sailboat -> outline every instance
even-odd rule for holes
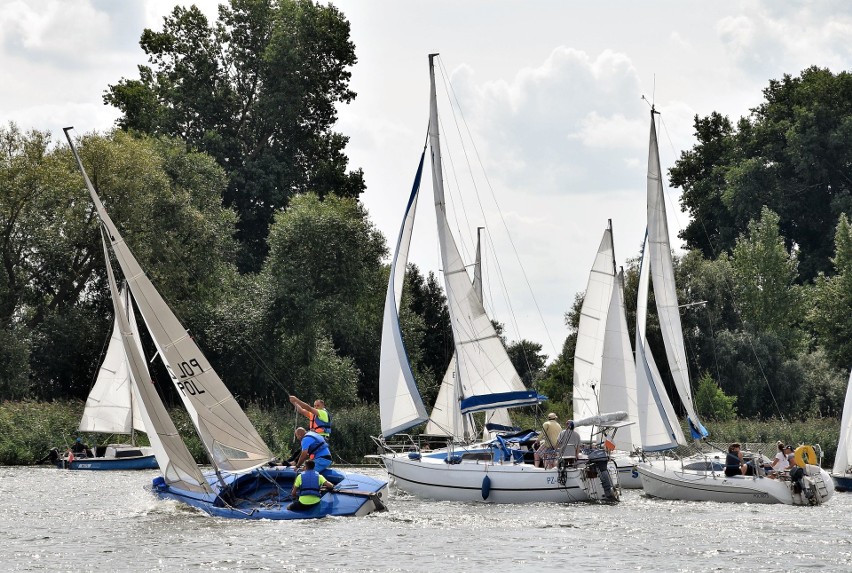
[[[636,368],[639,421],[643,451],[648,452],[662,452],[686,443],[684,436],[645,336],[649,282],[653,284],[659,321],[668,363],[680,401],[687,414],[686,422],[693,440],[703,439],[708,433],[697,416],[692,397],[676,291],[655,122],[656,112],[652,106],[647,178],[647,231],[641,259],[637,306],[636,343]],[[780,503],[796,505],[812,505],[822,503],[831,497],[833,490],[832,478],[812,460],[801,463],[805,476],[796,484],[788,475],[779,475],[772,479],[764,475],[759,462],[754,476],[739,475],[728,477],[721,471],[717,455],[712,459],[691,458],[676,460],[661,456],[647,458],[637,466],[645,492],[648,496],[678,500],[765,503]]]
[[[851,371],[841,419],[840,433],[838,445],[834,463],[831,475],[834,481],[836,491],[852,491],[852,371]]]
[[[637,489],[642,487],[635,465],[638,460],[630,454],[642,445],[638,422],[638,401],[634,366],[627,325],[623,293],[623,271],[616,272],[611,220],[600,242],[590,274],[580,313],[574,361],[573,393],[572,400],[575,420],[592,419],[607,413],[620,412],[624,413],[603,424],[583,425],[576,429],[582,440],[590,445],[609,444],[612,449],[611,457],[618,470],[620,486],[624,489]]]
[[[90,470],[112,470],[157,469],[157,462],[152,448],[135,446],[135,431],[146,431],[133,390],[137,383],[131,374],[121,337],[117,315],[116,317],[105,357],[100,367],[96,381],[89,393],[78,429],[82,432],[131,435],[131,444],[111,444],[94,446],[91,456],[69,452],[61,457],[55,449],[51,452],[52,461],[61,469]],[[132,333],[138,333],[134,314],[130,311],[129,293],[125,287],[119,294],[121,311],[127,316]],[[149,379],[146,367],[142,373]],[[139,337],[134,335],[134,340],[139,344]]]
[[[240,519],[273,519],[277,520],[364,515],[383,507],[388,483],[362,475],[329,469],[322,474],[336,486],[309,510],[296,512],[287,509],[293,484],[298,474],[291,468],[275,464],[273,455],[221,379],[143,271],[108,214],[86,172],[69,133],[71,128],[66,128],[65,133],[100,220],[108,283],[128,365],[134,379],[143,381],[146,361],[127,315],[122,311],[110,255],[114,256],[126,281],[130,295],[178,392],[200,438],[213,470],[202,474],[168,414],[153,384],[144,383],[133,385],[133,392],[162,475],[154,479],[151,489],[159,498],[175,500],[197,508],[213,516]]]
[[[387,446],[385,439],[429,419],[418,391],[402,338],[399,315],[402,286],[412,234],[426,151],[424,146],[392,259],[384,312],[380,376],[380,405],[382,436],[376,441],[383,449],[380,457],[395,487],[423,498],[458,501],[483,501],[491,503],[517,503],[547,501],[563,502],[602,499],[606,493],[594,463],[577,462],[559,468],[545,469],[527,463],[507,446],[502,436],[486,444],[450,443],[447,448],[433,451],[399,451]],[[427,143],[431,151],[432,181],[445,288],[455,347],[456,403],[446,402],[454,415],[464,416],[477,412],[539,404],[544,398],[534,391],[526,389],[514,368],[469,276],[448,222],[444,192],[434,66],[435,53],[429,56],[430,86],[430,117]],[[613,467],[611,480],[618,482]],[[610,471],[604,459],[603,471]]]

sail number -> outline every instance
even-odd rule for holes
[[[192,395],[199,395],[206,392],[198,383],[194,377],[204,371],[199,363],[195,358],[188,361],[183,361],[177,364],[180,374],[180,379],[175,375],[171,368],[168,368],[175,382],[176,386],[180,389],[182,393]]]

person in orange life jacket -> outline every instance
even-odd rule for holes
[[[286,509],[293,511],[299,511],[308,509],[320,502],[323,489],[328,490],[333,489],[333,484],[327,480],[315,470],[315,465],[313,460],[309,459],[305,461],[305,471],[299,474],[296,478],[291,493],[291,497],[295,499]]]
[[[315,461],[316,471],[320,473],[332,465],[332,459],[328,445],[324,438],[315,432],[311,431],[307,431],[302,427],[295,429],[295,436],[300,442],[302,451],[296,465],[297,468],[309,460]]]
[[[323,400],[319,399],[315,400],[313,407],[297,398],[296,396],[290,395],[289,400],[296,408],[297,411],[309,419],[309,429],[327,438],[331,435],[331,423],[330,416],[326,408]]]

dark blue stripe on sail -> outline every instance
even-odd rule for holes
[[[474,412],[499,408],[508,408],[535,405],[548,399],[533,390],[528,391],[517,391],[491,394],[487,395],[475,396],[462,400],[460,404],[461,412],[465,414]]]

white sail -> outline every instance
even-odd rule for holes
[[[117,316],[116,316],[110,340],[104,360],[100,366],[97,378],[88,396],[79,427],[79,431],[114,434],[129,434],[134,430],[145,431],[138,405],[138,401],[133,398],[132,386],[134,382],[132,378],[125,353]],[[120,306],[128,318],[132,332],[137,333],[135,317],[130,310],[127,288],[120,292]],[[146,381],[150,379],[145,368]],[[137,335],[134,340],[141,345]],[[139,352],[143,355],[140,345]]]
[[[402,338],[399,320],[399,312],[405,271],[413,228],[425,152],[421,157],[417,173],[400,231],[391,265],[384,310],[380,360],[379,395],[382,436],[387,437],[426,420],[428,416],[417,388]]]
[[[637,390],[637,402],[642,448],[649,451],[669,449],[686,442],[671,403],[652,355],[646,343],[646,329],[650,274],[648,268],[649,263],[644,244],[641,261],[637,297],[635,341],[635,366]]]
[[[116,258],[119,264],[139,310],[202,441],[213,463],[218,469],[233,472],[248,471],[273,459],[271,452],[223,382],[145,274],[108,215],[88,177],[68,134],[68,139]]]
[[[128,367],[133,378],[144,382],[131,386],[134,397],[142,406],[139,410],[157,461],[166,483],[186,490],[201,493],[213,493],[211,489],[188,450],[167,412],[153,384],[147,380],[147,366],[138,339],[138,333],[128,320],[119,305],[119,296],[110,262],[106,240],[102,240],[110,290]]]
[[[650,270],[662,336],[664,341],[669,366],[677,390],[689,420],[698,431],[706,435],[694,408],[676,291],[671,249],[669,239],[664,193],[654,117],[652,110],[647,178],[647,214],[648,224],[647,255],[650,259]]]
[[[585,419],[600,413],[599,397],[607,315],[614,283],[614,253],[611,228],[606,228],[600,244],[590,274],[580,314],[574,360],[573,389],[573,415],[575,419]],[[591,435],[592,427],[580,427],[575,430],[583,440],[588,440]]]
[[[852,372],[851,370],[841,420],[839,441],[834,463],[833,468],[833,474],[843,475],[850,472],[850,462],[852,462]]]
[[[614,440],[617,449],[630,452],[642,444],[640,431],[635,367],[629,338],[623,294],[624,277],[622,272],[616,276],[616,282],[613,286],[606,322],[606,333],[604,339],[603,358],[601,371],[600,398],[601,410],[605,412],[621,411],[626,413],[626,420],[635,423],[620,429],[615,435]]]
[[[431,151],[433,188],[440,248],[447,299],[454,339],[458,367],[465,398],[501,393],[526,390],[511,361],[480,300],[475,291],[449,226],[444,193],[433,56],[430,56],[430,109],[429,138]]]
[[[459,392],[460,386],[458,382],[455,353],[451,358],[425,430],[425,434],[430,435],[451,437],[456,440],[462,440],[466,439],[464,419],[459,406],[460,398]]]

